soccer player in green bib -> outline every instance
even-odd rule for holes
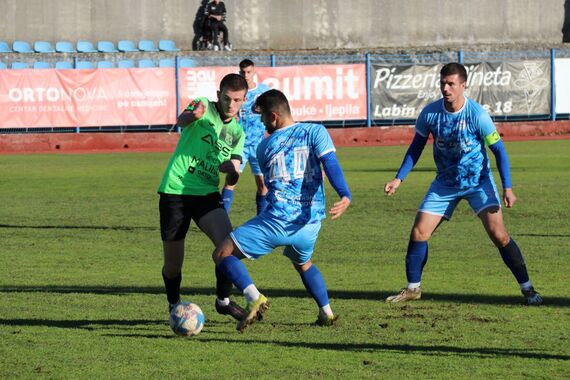
[[[164,262],[162,272],[170,311],[180,300],[180,290],[185,239],[191,220],[207,235],[214,245],[218,244],[233,230],[219,192],[220,173],[226,173],[226,183],[234,185],[238,181],[240,164],[242,159],[245,136],[242,128],[235,118],[245,100],[248,86],[246,80],[238,74],[228,74],[221,80],[217,102],[211,102],[204,98],[195,99],[178,117],[177,125],[182,130],[178,144],[167,166],[158,190],[160,197],[159,203],[161,236],[163,242]],[[229,299],[233,283],[221,272],[216,269],[217,295],[215,306],[217,312],[241,320],[245,314],[244,309]]]

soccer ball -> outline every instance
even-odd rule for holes
[[[204,325],[205,319],[204,315],[201,309],[198,305],[191,302],[180,302],[175,305],[170,314],[170,326],[174,333],[181,336],[194,336],[200,333]]]

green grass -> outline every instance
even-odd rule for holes
[[[200,304],[206,315],[206,326],[199,336],[189,339],[176,337],[167,327],[167,309],[160,272],[162,261],[156,190],[169,154],[41,155],[0,156],[0,192],[3,200],[0,214],[0,378],[302,378],[568,378],[570,374],[570,331],[569,260],[570,140],[507,143],[518,204],[504,213],[507,227],[523,251],[533,281],[547,303],[539,308],[524,307],[517,285],[467,204],[461,202],[451,222],[443,224],[430,241],[430,258],[423,277],[424,299],[404,305],[387,305],[382,300],[405,284],[404,259],[408,235],[417,207],[435,173],[429,147],[416,167],[394,197],[383,196],[383,184],[394,176],[406,147],[344,148],[338,152],[354,197],[354,204],[339,221],[324,220],[314,259],[327,280],[333,309],[341,316],[336,328],[312,327],[318,310],[289,262],[279,252],[247,265],[258,287],[272,299],[272,307],[265,320],[242,334],[235,332],[235,322],[214,312],[214,277],[210,243],[193,225],[189,234],[183,277],[183,298]],[[254,214],[254,179],[246,172],[238,187],[231,216],[234,225],[239,225]],[[329,205],[336,198],[328,187]]]

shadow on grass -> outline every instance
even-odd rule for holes
[[[424,346],[419,345],[397,344],[367,343],[337,343],[297,342],[275,341],[227,339],[201,339],[204,341],[243,344],[264,344],[275,345],[290,348],[306,348],[320,350],[357,351],[390,351],[408,354],[447,355],[453,354],[463,356],[493,357],[497,356],[516,357],[531,359],[566,360],[570,360],[570,356],[568,355],[533,352],[515,349],[492,348],[488,347],[482,348],[465,348],[461,347],[428,345]]]
[[[155,231],[159,229],[158,227],[131,226],[72,226],[50,225],[40,225],[36,226],[28,225],[22,225],[0,224],[0,228],[13,229],[76,229],[99,230],[126,231],[134,231],[138,230],[147,231]]]
[[[87,294],[109,295],[132,294],[164,294],[164,288],[151,286],[143,287],[111,286],[59,286],[55,285],[37,286],[0,286],[0,293],[43,293],[66,294],[72,293]],[[508,296],[481,294],[441,293],[424,292],[421,299],[425,301],[476,304],[507,305],[523,305],[523,296]],[[330,299],[352,299],[378,301],[384,302],[386,297],[395,293],[396,289],[389,291],[382,290],[374,291],[358,291],[329,289],[329,295]],[[292,298],[311,298],[304,289],[269,289],[261,289],[268,297],[275,298],[287,297]],[[545,306],[564,307],[570,307],[570,297],[550,297],[544,293]],[[215,289],[207,287],[197,287],[195,288],[182,288],[181,293],[186,296],[199,295],[208,295],[215,296]]]

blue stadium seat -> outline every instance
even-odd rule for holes
[[[31,48],[29,43],[24,41],[14,41],[13,45],[12,47],[14,52],[21,53],[32,53],[34,52]]]
[[[7,65],[3,62],[0,61],[0,69],[7,69]]]
[[[119,52],[115,47],[113,42],[111,41],[99,41],[97,45],[97,48],[99,52],[108,53],[114,53]]]
[[[131,68],[135,67],[134,65],[134,61],[130,60],[120,60],[118,63],[118,67],[121,68]]]
[[[36,69],[47,69],[51,68],[50,63],[42,61],[36,61],[35,63],[34,61],[33,68]]]
[[[28,63],[26,62],[22,62],[14,61],[16,62],[12,62],[11,67],[13,69],[28,69],[29,67]]]
[[[129,40],[123,40],[119,41],[117,46],[119,51],[124,52],[135,52],[139,51],[135,46],[133,42]]]
[[[75,53],[76,51],[71,42],[67,41],[57,41],[55,47],[56,52],[65,53]]]
[[[11,53],[12,51],[12,50],[7,42],[3,41],[0,41],[0,53]]]
[[[160,40],[158,46],[159,50],[164,51],[175,52],[180,51],[180,49],[176,47],[175,42],[171,40]]]
[[[77,61],[76,64],[75,68],[78,69],[93,69],[95,68],[92,62],[88,61]]]
[[[147,59],[141,59],[143,60],[139,60],[138,65],[139,68],[151,68],[156,67],[156,64],[154,62],[154,61]]]
[[[68,61],[58,61],[57,63],[56,61],[55,68],[58,69],[73,69],[73,63]]]
[[[105,60],[101,61],[98,61],[97,64],[97,68],[101,69],[105,68],[105,69],[109,68],[113,68],[114,66],[113,62]]]
[[[94,47],[92,42],[83,40],[81,40],[77,42],[77,51],[83,53],[88,53],[97,52],[97,51]]]
[[[179,65],[181,67],[196,67],[197,65],[195,61],[193,59],[189,58],[182,58],[181,60],[180,58]]]
[[[46,41],[36,41],[34,44],[34,51],[38,53],[54,53],[55,51],[50,42]]]
[[[138,48],[140,51],[151,52],[155,52],[159,51],[155,46],[154,42],[150,40],[140,40],[138,44]]]
[[[160,59],[159,63],[159,67],[175,67],[175,61],[172,59]]]

